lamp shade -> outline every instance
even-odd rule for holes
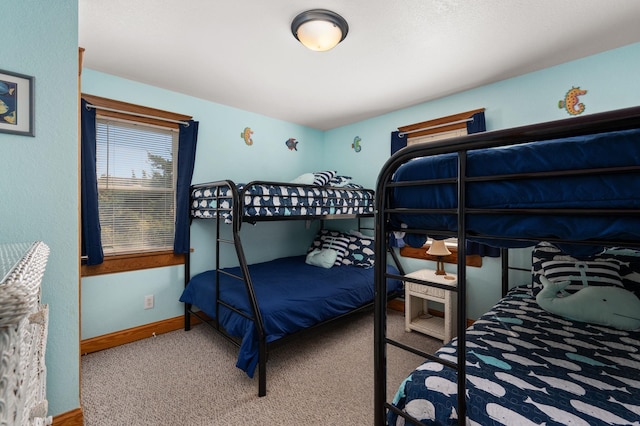
[[[348,24],[341,16],[331,11],[322,9],[313,9],[300,14],[292,21],[291,30],[296,39],[300,41],[305,47],[315,51],[326,51],[331,49],[341,42],[346,36],[348,32]]]
[[[430,247],[427,251],[427,254],[437,256],[446,256],[451,254],[451,253],[447,248],[444,240],[433,240]]]

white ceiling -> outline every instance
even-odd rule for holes
[[[318,129],[326,130],[469,89],[640,41],[640,1],[632,0],[296,0],[79,0],[79,45],[85,48],[84,67],[230,106]],[[329,9],[343,16],[349,25],[348,38],[328,53],[306,50],[291,34],[290,25],[293,18],[302,11],[316,8]]]

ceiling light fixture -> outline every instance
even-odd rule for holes
[[[348,25],[345,19],[334,12],[323,9],[313,9],[301,13],[293,19],[291,26],[291,30],[296,39],[300,41],[305,47],[315,51],[326,51],[331,49],[344,40],[348,32]]]

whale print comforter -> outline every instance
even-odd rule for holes
[[[242,200],[242,214],[246,217],[258,217],[271,216],[275,217],[306,216],[315,216],[365,214],[374,214],[374,192],[355,184],[349,184],[343,187],[315,186],[301,186],[283,185],[268,183],[253,182],[249,184],[238,184],[237,188],[244,196]],[[215,218],[218,214],[229,224],[232,220],[232,201],[231,187],[224,185],[207,187],[199,187],[193,190],[191,196],[191,217],[198,218]]]
[[[467,425],[509,425],[570,425],[583,426],[606,425],[640,425],[640,331],[625,331],[568,320],[546,312],[539,307],[526,286],[513,289],[492,310],[481,317],[466,333]],[[428,425],[464,425],[457,417],[457,402],[456,371],[435,362],[426,362],[417,368],[400,386],[393,400],[393,404]],[[457,338],[437,351],[438,356],[456,362]],[[389,425],[405,425],[405,419],[389,411],[388,420]]]

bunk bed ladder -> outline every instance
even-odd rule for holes
[[[232,228],[233,240],[228,240],[220,237],[220,218],[216,222],[216,282],[219,283],[221,270],[220,263],[220,243],[233,244],[241,272],[241,276],[237,276],[226,273],[226,274],[244,282],[248,297],[252,310],[252,315],[248,316],[242,312],[220,300],[219,293],[216,294],[216,317],[218,317],[218,311],[220,304],[251,320],[254,322],[258,337],[259,353],[258,369],[259,381],[259,389],[258,396],[266,396],[266,372],[267,350],[266,338],[262,316],[258,304],[242,243],[240,233],[243,217],[244,190],[240,193],[233,182],[226,181],[226,185],[230,188],[232,196]],[[219,292],[219,285],[216,285],[216,291]],[[221,204],[217,202],[217,207]]]
[[[267,345],[262,316],[258,304],[242,243],[240,233],[244,208],[242,204],[244,192],[239,193],[237,186],[231,181],[225,180],[207,184],[216,188],[212,210],[216,218],[215,241],[215,274],[216,290],[215,317],[219,318],[219,310],[221,306],[238,314],[254,322],[258,338],[259,358],[258,364],[259,372],[259,396],[266,396],[266,375]],[[250,314],[241,311],[220,298],[220,281],[222,274],[242,282],[245,287],[251,308]],[[241,274],[237,275],[224,271],[220,261],[221,246],[224,245],[233,245]],[[241,345],[221,329],[218,321],[211,322],[207,318],[192,310],[192,305],[185,303],[185,330],[189,330],[191,326],[191,315],[195,316],[201,320],[207,322],[221,335],[237,347]],[[232,239],[221,237],[221,223],[228,219],[231,212],[231,221]],[[189,253],[187,256],[185,266],[185,288],[191,278]],[[228,192],[221,189],[227,188]]]

